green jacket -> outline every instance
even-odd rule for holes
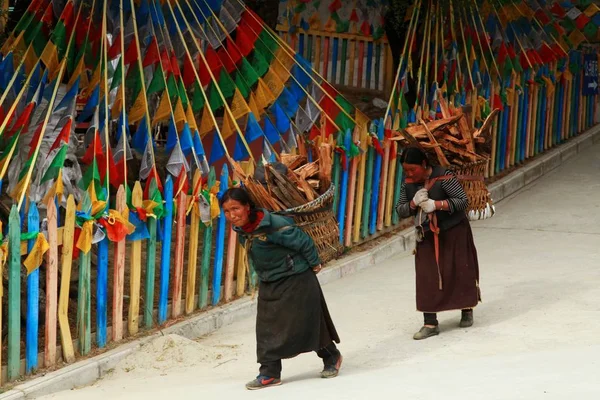
[[[300,274],[311,268],[321,264],[317,250],[311,237],[295,225],[291,219],[270,213],[263,209],[264,217],[253,233],[246,233],[240,228],[234,227],[240,242],[248,252],[248,257],[261,282],[272,282],[293,275]]]

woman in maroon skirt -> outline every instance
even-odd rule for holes
[[[473,309],[480,300],[478,260],[471,229],[466,213],[468,198],[460,183],[452,172],[442,167],[430,165],[424,152],[416,147],[406,148],[401,157],[405,177],[399,201],[395,209],[402,218],[414,216],[417,236],[415,264],[416,272],[416,296],[417,310],[424,313],[424,326],[413,336],[416,341],[439,334],[437,313],[442,311],[463,310],[459,326],[465,328],[473,325]]]

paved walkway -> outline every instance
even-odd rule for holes
[[[391,260],[373,268],[324,286],[325,295],[342,340],[340,347],[346,359],[340,377],[328,381],[317,378],[321,365],[316,355],[308,354],[284,362],[284,385],[255,393],[245,391],[243,384],[256,375],[254,325],[252,318],[231,325],[211,336],[181,347],[179,353],[165,350],[132,361],[91,387],[49,396],[54,399],[211,399],[224,398],[299,399],[507,399],[542,399],[597,398],[600,394],[600,325],[598,321],[600,305],[600,145],[596,145],[527,188],[501,203],[493,219],[472,224],[480,259],[483,302],[475,309],[475,325],[469,329],[458,329],[459,312],[440,314],[442,335],[420,342],[412,341],[412,335],[422,324],[421,315],[415,312],[413,258],[409,255]],[[165,366],[165,358],[174,354],[179,358]]]

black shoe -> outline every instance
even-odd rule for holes
[[[474,322],[473,317],[473,310],[469,310],[471,311],[464,311],[463,310],[461,319],[459,325],[462,328],[467,328],[472,326]]]
[[[277,378],[272,378],[265,376],[258,376],[257,378],[251,381],[246,384],[246,388],[249,390],[256,390],[266,388],[272,386],[277,386],[282,384],[281,379]]]
[[[439,328],[438,326],[432,327],[434,328],[423,326],[413,337],[414,340],[420,340],[428,338],[439,334]]]
[[[321,377],[325,379],[333,378],[337,376],[338,376],[342,363],[343,359],[342,355],[340,355],[337,361],[334,365],[325,366],[322,372],[321,373]]]

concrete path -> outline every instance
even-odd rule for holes
[[[473,223],[480,261],[483,302],[475,309],[475,325],[469,329],[458,329],[459,312],[440,314],[442,335],[420,342],[412,340],[412,335],[422,325],[422,316],[415,311],[413,257],[409,255],[391,260],[376,267],[324,286],[325,295],[342,340],[340,347],[346,359],[339,378],[326,381],[317,377],[322,364],[315,354],[308,354],[284,362],[284,385],[255,393],[245,391],[244,383],[256,376],[254,325],[253,317],[231,325],[211,336],[190,344],[177,342],[158,350],[147,349],[145,356],[131,359],[93,386],[45,397],[49,399],[224,399],[235,398],[288,399],[497,399],[516,400],[596,398],[600,395],[600,194],[600,145],[596,145],[497,206],[497,216],[488,221]],[[181,346],[180,352],[172,352],[169,346]],[[176,355],[169,363],[164,359]]]

